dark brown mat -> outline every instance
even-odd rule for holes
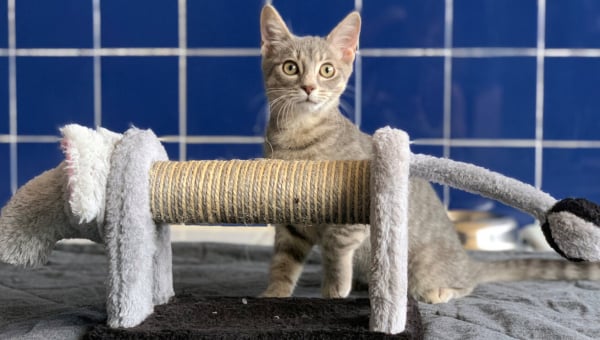
[[[420,339],[424,336],[417,305],[413,300],[409,301],[407,327],[404,333],[393,336],[368,331],[370,308],[368,298],[355,298],[328,300],[317,298],[308,298],[266,299],[246,297],[204,297],[188,293],[183,293],[174,298],[169,304],[155,307],[155,313],[138,327],[127,329],[111,329],[104,325],[99,325],[91,329],[84,339],[343,339]]]

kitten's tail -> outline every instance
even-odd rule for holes
[[[537,280],[600,280],[600,262],[570,262],[565,260],[533,259],[516,259],[490,262],[481,262],[479,282],[508,281]]]

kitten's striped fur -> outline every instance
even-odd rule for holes
[[[261,13],[262,66],[266,92],[270,106],[270,117],[266,131],[265,157],[280,159],[369,159],[372,155],[372,138],[362,132],[339,112],[340,98],[351,74],[360,28],[360,15],[355,12],[349,15],[326,37],[298,37],[291,34],[275,9],[267,4]],[[423,302],[438,303],[469,294],[478,283],[491,281],[537,279],[600,279],[600,271],[595,264],[575,264],[564,261],[518,260],[484,263],[473,261],[464,251],[442,203],[428,182],[412,178],[410,186],[409,221],[409,293]],[[323,271],[322,293],[324,297],[345,297],[350,293],[353,276],[353,261],[356,279],[368,283],[369,228],[365,225],[329,225],[317,226],[295,225],[277,225],[274,252],[271,265],[269,284],[262,296],[290,297],[301,273],[304,260],[316,244],[321,248]],[[333,75],[323,70],[323,66],[334,67]]]

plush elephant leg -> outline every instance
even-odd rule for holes
[[[149,175],[151,166],[156,160],[167,160],[166,152],[154,134],[147,130],[130,129],[125,134],[120,143],[116,146],[111,159],[111,169],[107,185],[105,231],[105,241],[109,256],[109,269],[107,305],[108,323],[110,327],[134,327],[152,313],[154,304],[166,302],[172,293],[172,283],[170,266],[171,256],[169,238],[169,231],[166,226],[158,226],[154,223],[150,209]]]
[[[409,166],[410,154],[408,136],[405,132],[388,128],[378,129],[374,135],[374,157],[371,170],[371,211],[370,215],[371,229],[371,274],[369,288],[369,294],[371,305],[370,330],[393,334],[399,333],[405,330],[407,307],[408,281],[407,275],[408,267],[408,231],[407,222],[408,218]]]
[[[107,205],[106,234],[106,247],[109,259],[109,268],[107,305],[108,323],[109,327],[134,327],[140,323],[153,312],[153,260],[156,248],[154,243],[153,224],[139,224],[124,218],[119,220],[119,216],[114,216],[109,212],[115,212],[117,205],[124,209],[123,202],[115,198]]]
[[[153,280],[154,284],[153,295],[153,301],[154,305],[158,305],[166,303],[174,295],[172,275],[172,255],[170,239],[170,227],[166,224],[158,224],[156,231],[156,248],[153,261],[153,272],[154,276]]]

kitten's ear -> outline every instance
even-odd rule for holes
[[[291,34],[278,12],[270,5],[265,5],[262,10],[260,19],[261,41],[261,46],[263,53],[270,48],[270,47],[290,38]]]
[[[355,11],[351,13],[338,24],[327,37],[327,39],[333,46],[341,51],[343,61],[349,63],[353,62],[355,57],[355,53],[358,47],[361,24],[361,19],[359,13]]]

